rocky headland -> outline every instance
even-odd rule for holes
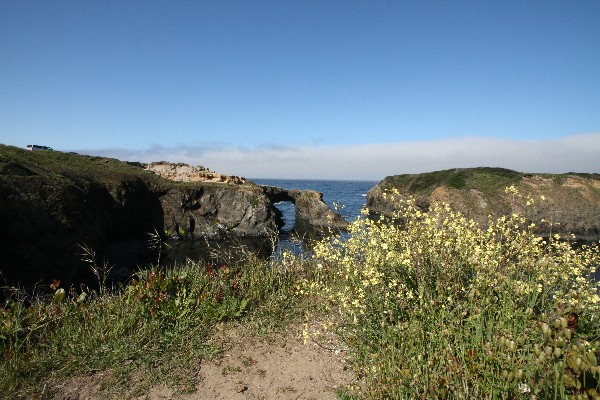
[[[466,169],[453,169],[428,173],[397,175],[387,177],[367,193],[367,207],[371,213],[391,216],[398,204],[390,195],[386,199],[383,194],[393,189],[397,190],[401,198],[413,197],[420,208],[426,211],[436,202],[445,202],[468,217],[474,219],[484,228],[490,218],[517,213],[536,223],[535,232],[546,237],[557,234],[566,238],[573,234],[577,240],[588,241],[598,241],[600,237],[600,174],[580,174],[576,173],[556,174],[528,174],[500,168],[470,168]],[[504,190],[512,186],[511,190]]]
[[[186,238],[221,239],[236,237],[271,238],[283,223],[279,210],[274,206],[275,201],[288,200],[296,203],[297,217],[310,228],[345,227],[345,221],[326,206],[318,192],[290,193],[280,188],[265,188],[244,179],[216,173],[205,168],[164,162],[148,164],[124,162],[119,160],[52,151],[34,152],[0,144],[0,218],[3,228],[0,232],[0,284],[31,286],[37,283],[46,284],[56,277],[67,284],[95,281],[83,259],[81,245],[95,250],[97,264],[106,263],[125,277],[134,267],[156,261],[156,256],[149,252],[148,242],[149,234],[170,235]]]

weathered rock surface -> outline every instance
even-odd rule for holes
[[[196,224],[186,223],[186,218],[200,219],[206,215],[214,215],[218,217],[203,226],[202,232],[211,232],[211,236],[218,235],[220,230],[233,231],[237,234],[265,236],[273,234],[283,223],[277,209],[272,207],[276,202],[289,201],[296,205],[295,221],[296,229],[309,230],[327,228],[342,229],[348,226],[342,216],[332,211],[323,200],[322,193],[309,190],[292,190],[260,184],[261,197],[256,195],[256,186],[246,186],[233,197],[231,191],[219,190],[218,186],[213,187],[212,193],[206,194],[206,188],[197,187],[184,193],[178,192],[173,199],[167,195],[161,200],[170,202],[171,214],[165,216],[165,225],[177,231],[175,224],[180,228]],[[191,166],[181,163],[176,164],[163,161],[141,166],[144,168],[172,181],[226,183],[242,185],[246,182],[245,178],[218,174],[200,166]],[[269,210],[274,213],[276,227],[266,227],[261,224]],[[174,212],[178,203],[180,212]],[[171,220],[175,221],[172,225],[168,224]],[[226,203],[227,207],[218,206]]]
[[[239,184],[240,185],[246,182],[246,179],[242,177],[225,175],[210,170],[202,166],[192,166],[182,163],[172,163],[165,161],[161,161],[148,164],[140,164],[144,169],[151,171],[167,179],[184,182],[209,182],[235,184]]]
[[[199,236],[212,239],[226,237],[231,234],[242,236],[271,236],[277,233],[278,227],[274,208],[258,186],[249,184],[237,187],[217,185],[198,185],[175,187],[166,190],[160,199],[164,215],[164,226],[167,231],[172,231],[175,235],[179,231],[183,231],[185,236]]]
[[[205,182],[176,182],[165,179],[134,164],[111,159],[56,152],[31,152],[8,146],[0,146],[0,220],[4,229],[0,230],[0,278],[10,284],[32,285],[38,282],[46,283],[55,277],[66,283],[93,282],[88,265],[82,262],[81,245],[85,244],[96,251],[98,264],[106,261],[117,270],[123,266],[143,265],[156,260],[148,251],[148,234],[153,232],[180,231],[185,236],[220,238],[228,236],[268,236],[277,232],[276,211],[259,186],[251,183],[237,184]]]
[[[367,193],[367,206],[371,213],[391,216],[396,208],[396,203],[390,198],[384,198],[383,193],[391,189],[397,189],[401,197],[413,197],[420,208],[427,210],[434,202],[445,202],[468,217],[472,218],[485,227],[488,222],[488,216],[495,218],[501,215],[520,214],[536,223],[536,233],[543,236],[558,234],[565,237],[573,233],[578,240],[595,241],[600,240],[600,174],[527,174],[499,168],[474,168],[470,169],[455,169],[422,174],[399,175],[387,177]],[[514,186],[518,193],[505,193],[505,187]]]

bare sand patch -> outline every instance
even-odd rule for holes
[[[313,339],[305,343],[302,334],[302,326],[297,325],[289,328],[284,332],[259,335],[243,326],[226,324],[221,326],[214,336],[212,343],[222,349],[221,355],[212,360],[198,360],[198,364],[189,367],[198,370],[196,387],[196,391],[190,394],[182,394],[162,384],[152,387],[148,393],[137,399],[164,400],[178,399],[193,400],[282,399],[313,399],[324,400],[337,398],[337,389],[342,388],[353,380],[354,376],[348,363],[348,357],[345,351],[318,344]],[[74,378],[52,389],[51,399],[56,400],[97,400],[105,398],[97,392],[109,373],[99,373],[91,376]]]

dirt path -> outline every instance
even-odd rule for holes
[[[302,336],[302,327],[298,326],[283,333],[259,336],[239,327],[231,329],[225,327],[216,335],[215,344],[223,349],[223,354],[218,360],[202,362],[199,368],[196,391],[191,394],[182,395],[163,385],[153,387],[147,395],[139,398],[152,400],[167,399],[203,400],[208,399],[220,400],[255,399],[306,399],[336,399],[336,389],[350,383],[353,379],[353,375],[347,363],[347,353],[309,341],[306,345]],[[100,373],[97,377],[85,377],[71,380],[60,386],[54,393],[52,400],[67,400],[100,399],[95,393],[102,378]]]

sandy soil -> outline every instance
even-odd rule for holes
[[[222,356],[213,361],[202,361],[199,366],[189,366],[199,370],[196,391],[191,394],[178,394],[171,388],[161,385],[152,388],[149,393],[138,399],[183,399],[188,400],[211,399],[219,400],[256,399],[316,399],[321,400],[336,399],[336,389],[350,383],[354,377],[349,367],[346,353],[330,344],[318,344],[310,339],[305,345],[302,335],[302,326],[297,326],[284,333],[259,336],[241,327],[233,329],[225,327],[216,335],[215,344],[223,349]],[[106,374],[99,373],[95,375],[73,379],[53,389],[51,399],[56,400],[69,400],[98,399],[103,398],[96,393]]]

